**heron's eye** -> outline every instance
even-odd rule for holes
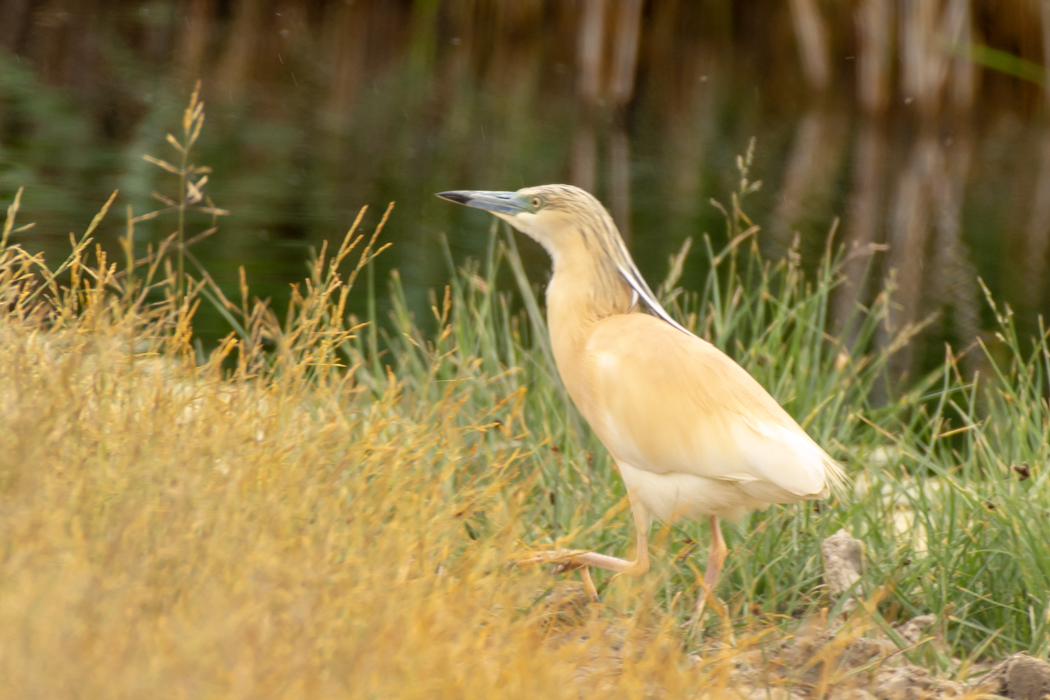
[[[538,209],[542,207],[543,203],[543,199],[538,196],[534,196],[531,200],[531,205],[534,209]]]

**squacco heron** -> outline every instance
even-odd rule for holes
[[[637,269],[610,215],[597,199],[580,188],[564,185],[548,185],[511,192],[457,191],[438,193],[439,197],[492,213],[543,245],[553,260],[553,274],[546,291],[548,328],[555,362],[568,394],[612,456],[626,486],[637,533],[637,552],[633,561],[590,551],[563,554],[556,570],[579,569],[589,596],[599,600],[588,566],[637,577],[649,570],[648,533],[653,516],[662,520],[709,516],[712,538],[696,620],[713,591],[728,551],[717,518],[739,519],[747,509],[823,497],[844,478],[843,471],[755,379],[719,349],[685,329],[665,311]]]

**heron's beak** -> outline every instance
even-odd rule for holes
[[[519,199],[517,193],[513,192],[471,191],[448,191],[435,194],[439,197],[470,207],[485,210],[493,213],[514,216],[528,210],[527,205]]]

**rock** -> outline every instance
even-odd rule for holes
[[[861,637],[850,641],[842,658],[842,662],[846,668],[855,668],[866,664],[878,657],[893,654],[897,649],[892,643],[884,639],[873,639]]]
[[[876,676],[875,685],[875,695],[878,700],[922,700],[930,697],[935,689],[936,683],[925,669],[910,665],[898,668],[881,670]]]
[[[825,665],[829,663],[835,676],[849,669],[854,669],[869,665],[874,661],[884,659],[897,651],[897,647],[888,640],[883,638],[874,639],[865,637],[849,638],[838,637],[829,631],[810,630],[799,633],[789,644],[783,647],[783,659],[784,668],[788,676],[801,683],[812,684],[819,682],[825,671]]]
[[[891,669],[884,668],[877,673],[875,681],[874,695],[877,700],[938,700],[963,696],[965,689],[963,685],[953,681],[939,680],[931,677],[927,670],[916,666],[908,665]]]
[[[935,682],[941,697],[947,698],[960,697],[964,696],[967,690],[966,686],[962,683],[955,681],[942,680]]]
[[[824,669],[824,662],[817,659],[823,648],[834,640],[834,635],[830,632],[811,629],[801,631],[784,649],[783,661],[785,674],[794,681],[812,685],[818,681]]]
[[[843,692],[835,697],[835,700],[876,700],[876,696],[869,691],[863,688],[853,688]]]
[[[747,696],[749,700],[806,700],[805,696],[798,692],[790,692],[783,688],[779,687],[756,687]]]
[[[552,628],[574,628],[580,625],[586,616],[585,611],[593,603],[581,583],[567,581],[562,581],[556,583],[547,593],[539,599],[544,609],[545,624]],[[541,595],[542,591],[537,591],[537,595]]]
[[[936,616],[931,614],[927,614],[918,616],[896,627],[896,631],[910,644],[917,644],[923,637],[926,630],[936,622]]]
[[[1023,652],[1010,656],[994,668],[984,680],[980,682],[978,687],[982,690],[1014,700],[1042,700],[1050,691],[1050,663],[1030,656],[1026,653]]]
[[[824,566],[824,579],[832,597],[837,598],[849,591],[859,579],[861,574],[863,557],[862,552],[862,543],[848,534],[843,528],[820,543]],[[855,607],[855,601],[851,600],[847,604],[849,610]]]

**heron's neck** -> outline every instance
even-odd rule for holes
[[[554,263],[553,275],[547,290],[547,312],[552,348],[559,371],[568,386],[570,377],[579,375],[573,368],[582,355],[588,340],[598,322],[612,315],[629,313],[632,302],[631,289],[612,264],[605,263],[591,251],[564,251],[552,256]]]

